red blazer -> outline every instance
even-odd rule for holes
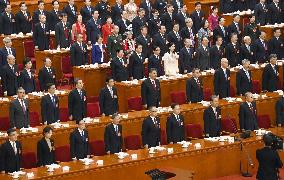
[[[112,33],[113,24],[112,24],[109,26],[108,24],[104,24],[102,27],[102,30],[103,44],[105,44],[106,46],[108,38]]]

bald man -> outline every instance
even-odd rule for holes
[[[221,68],[220,68],[215,71],[214,78],[214,91],[217,96],[218,94],[220,98],[230,97],[230,71],[228,67],[228,61],[226,58],[222,58],[221,61]]]
[[[4,66],[3,65],[1,76],[2,85],[4,94],[4,96],[11,96],[16,95],[16,94],[18,87],[18,75],[19,75],[18,71],[18,67],[19,66],[15,65],[15,58],[13,55],[9,54],[7,57],[7,60],[8,64]]]

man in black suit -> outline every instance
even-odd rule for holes
[[[199,102],[203,100],[203,86],[202,82],[199,78],[201,74],[199,69],[197,68],[193,68],[192,72],[192,76],[191,78],[187,80],[186,85],[186,90],[187,102],[190,103],[195,103]]]
[[[242,68],[237,72],[236,77],[236,81],[237,95],[243,95],[247,92],[252,92],[252,75],[250,70],[249,69],[250,65],[250,61],[246,59],[242,60]]]
[[[262,31],[261,32],[259,39],[256,40],[253,45],[253,48],[255,56],[255,60],[260,63],[263,63],[267,61],[268,53],[268,44],[266,40],[266,33]]]
[[[156,0],[155,2],[154,0],[153,9],[154,9],[158,10],[159,14],[163,14],[164,13],[166,9],[167,1],[165,0]]]
[[[268,19],[268,7],[266,3],[265,4],[265,0],[260,0],[260,2],[255,6],[254,13],[256,17],[256,23],[262,26],[265,25],[269,22]]]
[[[226,54],[226,58],[228,59],[230,67],[234,67],[241,63],[240,60],[241,62],[241,52],[240,47],[238,42],[238,38],[237,34],[233,33],[232,35],[231,33],[231,40],[229,44],[228,43],[225,50]]]
[[[234,7],[236,7],[235,0],[220,0],[220,11],[225,14],[226,13],[230,13],[234,12],[236,8]]]
[[[256,178],[260,180],[274,180],[281,179],[279,176],[279,169],[277,168],[282,168],[283,166],[283,164],[279,156],[278,152],[274,149],[272,147],[273,142],[274,144],[274,140],[272,139],[272,135],[270,132],[269,134],[265,134],[263,137],[263,140],[265,145],[266,146],[261,149],[257,149],[256,152],[256,157],[258,161],[259,165],[257,173]]]
[[[7,132],[8,136],[8,140],[4,143],[1,145],[0,152],[1,152],[0,157],[0,169],[1,173],[12,173],[18,171],[20,171],[21,165],[22,147],[20,141],[17,140],[17,136],[18,136],[16,129],[9,129]]]
[[[160,55],[160,47],[156,46],[154,46],[153,49],[153,54],[149,57],[148,62],[148,67],[149,71],[151,69],[156,69],[158,77],[159,76],[161,76],[163,74],[162,69],[162,57]]]
[[[193,58],[194,50],[193,45],[191,39],[187,38],[185,38],[184,41],[184,47],[180,50],[179,55],[179,70],[181,74],[185,74],[191,72],[191,71],[193,67]]]
[[[60,9],[59,11],[59,1],[57,0],[53,0],[52,3],[52,7],[54,8],[50,11],[49,12],[48,21],[50,28],[48,28],[52,31],[55,31],[55,25],[60,22],[62,17],[60,16],[62,12],[61,11]]]
[[[177,104],[172,104],[171,107],[173,111],[173,113],[167,117],[166,127],[167,135],[167,140],[169,144],[172,144],[186,140],[185,139],[185,129],[184,118],[182,114],[180,112],[180,106]]]
[[[25,58],[23,62],[25,68],[24,68],[20,74],[19,79],[19,87],[23,87],[26,93],[36,92],[36,84],[35,80],[34,73],[31,69],[32,67],[32,63],[30,59],[29,58]]]
[[[217,69],[214,74],[214,90],[215,94],[219,96],[219,98],[231,97],[230,96],[230,71],[228,68],[228,61],[226,58],[222,58],[221,61],[221,68]]]
[[[71,27],[76,21],[77,19],[77,7],[74,2],[74,0],[68,0],[68,4],[63,8],[62,12],[67,14],[67,22],[71,23],[70,24]]]
[[[227,27],[223,26],[225,25],[225,18],[223,17],[219,17],[218,20],[219,25],[213,30],[213,41],[215,42],[217,41],[217,37],[219,37],[219,36],[223,38],[223,43],[224,45],[228,43],[229,41],[229,39]]]
[[[4,66],[3,67],[1,70],[1,77],[2,87],[4,92],[4,96],[11,96],[16,95],[16,94],[18,87],[18,78],[19,74],[18,71],[18,67],[19,66],[15,65],[15,58],[13,55],[9,55],[8,54],[7,59],[8,64]]]
[[[47,87],[46,85],[50,83],[53,84],[55,84],[56,81],[55,76],[56,78],[55,70],[56,69],[52,68],[52,60],[51,62],[50,58],[46,57],[44,60],[44,67],[39,70],[38,76],[40,87],[40,91],[47,91]]]
[[[262,90],[265,91],[272,92],[278,90],[278,87],[277,87],[279,79],[279,69],[277,63],[277,55],[273,54],[272,53],[269,57],[269,61],[270,63],[266,65],[264,69],[263,68],[262,81]]]
[[[211,105],[207,108],[205,109],[203,114],[204,126],[204,132],[206,137],[213,137],[220,136],[221,134],[221,109],[219,106],[219,97],[215,95],[214,94],[211,98]]]
[[[257,62],[255,60],[255,55],[253,51],[253,46],[251,46],[251,40],[250,36],[245,36],[243,39],[244,43],[242,44],[240,48],[241,48],[241,57],[242,61],[244,59],[250,60],[249,61],[253,63]]]
[[[195,56],[195,61],[193,65],[193,67],[197,67],[198,68],[202,71],[204,70],[208,70],[210,66],[210,52],[208,47],[209,41],[207,37],[202,37],[201,46],[197,48]]]
[[[117,57],[111,60],[111,64],[110,64],[112,71],[112,75],[114,79],[114,80],[119,82],[128,80],[129,76],[128,69],[128,65],[125,59],[124,58],[124,53],[122,49],[118,50],[117,51]]]
[[[166,29],[164,25],[161,25],[159,29],[159,32],[158,33],[154,35],[153,40],[153,46],[156,46],[160,47],[161,52],[160,55],[162,56],[166,53],[168,49],[167,45],[168,43],[166,39],[166,33],[165,35]]]
[[[152,4],[153,3],[149,0],[143,0],[140,4],[140,6],[139,7],[144,9],[145,13],[145,16],[147,22],[152,16],[152,7],[153,9]]]
[[[118,104],[118,99],[117,90],[114,86],[114,79],[112,78],[107,78],[106,81],[106,86],[100,90],[99,99],[100,110],[102,114],[102,116],[108,116],[118,112],[119,107]]]
[[[77,36],[77,42],[74,42],[71,46],[70,50],[70,54],[71,62],[72,66],[79,66],[83,65],[88,64],[88,53],[87,46],[83,41],[83,35],[79,33],[75,36]]]
[[[132,29],[134,38],[138,37],[139,36],[141,31],[141,27],[142,27],[147,25],[146,21],[147,23],[145,16],[145,10],[142,8],[141,7],[138,11],[138,16],[135,17],[132,22]]]
[[[200,2],[196,2],[195,5],[195,9],[191,15],[191,19],[193,20],[193,27],[195,32],[198,32],[201,27],[201,23],[204,19],[205,18],[205,14],[201,9],[201,4]]]
[[[112,19],[115,25],[116,24],[117,24],[119,20],[120,20],[122,16],[122,12],[124,11],[124,7],[122,3],[122,0],[116,0],[116,2],[114,6],[113,6],[111,11],[112,15]]]
[[[142,50],[143,48],[141,44],[136,44],[135,51],[136,52],[133,52],[129,58],[129,72],[130,80],[136,79],[140,79],[144,78],[145,74],[144,73],[144,63],[146,63],[147,59],[146,60],[143,54],[142,55]]]
[[[268,54],[276,54],[278,59],[280,59],[284,58],[284,42],[282,37],[281,39],[281,29],[279,28],[275,28],[273,29],[274,35],[269,41],[268,44]]]
[[[21,32],[25,34],[28,33],[30,33],[32,30],[32,18],[30,14],[31,13],[27,11],[27,7],[24,1],[19,4],[20,9],[15,16],[16,26],[16,32],[19,33]]]
[[[105,149],[107,154],[111,154],[118,153],[122,151],[123,138],[122,137],[122,125],[120,124],[119,123],[121,119],[120,115],[117,113],[116,113],[111,116],[112,122],[105,127],[104,135]]]
[[[100,20],[101,18],[102,24],[106,24],[105,23],[107,19],[107,17],[110,17],[111,15],[111,9],[109,3],[108,4],[107,0],[101,0],[96,4],[95,8],[98,12],[100,16],[99,15]]]
[[[69,119],[72,120],[76,121],[77,123],[81,120],[86,117],[87,107],[86,95],[86,91],[83,88],[83,81],[79,79],[75,79],[75,84],[76,88],[71,91],[68,96],[68,105],[69,115]]]
[[[15,48],[12,47],[12,41],[10,37],[4,37],[3,40],[4,47],[0,49],[0,68],[1,68],[5,65],[7,65],[7,56],[10,55],[14,55],[12,56],[16,57],[16,52]],[[0,74],[1,76],[1,72]]]
[[[74,131],[70,133],[70,152],[72,160],[77,160],[81,159],[88,158],[90,157],[89,138],[88,134],[88,130],[86,129],[84,120],[81,120],[77,121],[78,126]]]
[[[80,11],[80,13],[82,16],[82,18],[83,24],[87,25],[87,23],[92,17],[93,11],[96,9],[91,5],[91,1],[89,0],[84,0],[85,6],[82,7]]]
[[[88,21],[86,26],[87,38],[88,44],[95,44],[99,35],[101,34],[101,21],[102,20],[98,19],[99,15],[98,11],[94,10],[96,11],[93,11],[92,18]]]
[[[156,79],[157,75],[157,70],[155,69],[150,69],[149,72],[149,78],[148,78],[142,82],[141,89],[142,103],[144,107],[144,108],[148,108],[152,106],[158,107],[160,105],[161,95],[160,83],[158,79]]]
[[[242,28],[240,24],[240,15],[238,14],[234,14],[233,17],[233,22],[229,25],[227,29],[228,33],[228,35],[230,38],[232,34],[237,34],[239,42],[241,41],[242,33]]]
[[[48,50],[49,48],[49,42],[50,38],[49,27],[48,23],[46,23],[46,16],[44,15],[39,15],[39,18],[40,22],[35,25],[33,33],[33,39],[36,51],[37,50]]]
[[[153,9],[152,12],[152,16],[148,21],[148,28],[150,37],[153,37],[159,30],[159,28],[162,22],[159,16],[159,11],[155,9]]]
[[[11,102],[9,107],[10,123],[10,127],[16,129],[27,128],[30,126],[29,111],[29,103],[27,99],[25,99],[25,91],[21,86],[17,91],[17,98],[12,101]]]
[[[125,37],[125,35],[124,34],[129,31],[130,31],[130,24],[131,24],[129,20],[127,19],[128,13],[126,11],[122,11],[122,14],[120,19],[119,19],[115,22],[113,23],[116,24],[119,28],[119,33]]]
[[[147,116],[144,120],[142,124],[142,131],[141,133],[143,146],[146,148],[155,147],[160,145],[161,139],[161,134],[160,119],[158,116],[157,112],[157,108],[153,106],[152,106],[150,107],[149,108],[149,116]]]
[[[256,130],[258,129],[257,116],[256,102],[254,101],[253,96],[251,92],[246,92],[245,95],[245,102],[244,102],[240,104],[239,113],[239,120],[240,128],[242,131],[247,130]]]
[[[180,32],[182,39],[183,39],[187,38],[191,40],[193,47],[195,43],[195,33],[193,27],[193,22],[191,18],[187,18],[185,21],[186,27],[182,28]]]
[[[180,27],[181,30],[183,28],[186,27],[186,23],[185,20],[189,18],[190,18],[190,16],[187,12],[187,6],[185,5],[183,5],[179,13],[178,12],[175,18],[176,23],[178,23]]]
[[[249,36],[253,42],[257,39],[259,38],[260,33],[258,25],[256,23],[256,16],[254,15],[250,15],[249,18],[249,23],[246,24],[244,28],[244,36]]]
[[[47,84],[48,94],[42,97],[41,100],[41,113],[42,121],[44,125],[51,124],[56,122],[59,121],[59,99],[55,93],[56,88],[55,85],[50,83],[51,84]]]
[[[278,127],[280,127],[284,125],[284,97],[283,96],[281,97],[277,100],[275,107],[276,115],[276,123]]]
[[[221,63],[221,59],[224,57],[224,53],[223,38],[221,36],[217,36],[216,39],[215,45],[214,45],[209,49],[210,59],[210,67],[214,69],[218,69],[219,68]]]
[[[148,28],[146,26],[142,26],[140,32],[141,30],[141,34],[135,39],[136,43],[137,44],[143,45],[142,46],[142,55],[146,58],[148,58],[150,56],[151,50],[151,39],[149,35],[148,34]]]
[[[283,11],[280,2],[279,4],[279,0],[273,0],[273,2],[272,3],[268,5],[269,22],[271,24],[277,24],[275,23],[279,24],[283,22],[283,14],[282,16],[283,12],[281,11]]]
[[[55,35],[56,45],[58,49],[63,48],[71,47],[70,46],[72,40],[71,31],[71,26],[69,22],[67,22],[67,15],[66,13],[62,13],[60,17],[62,18],[62,21],[56,24],[55,27]]]
[[[44,2],[43,0],[39,0],[38,3],[38,9],[33,12],[32,21],[33,25],[35,25],[41,21],[39,19],[41,18],[38,16],[42,15],[46,15],[44,16],[48,17],[48,13],[44,8],[45,3]]]
[[[5,12],[2,13],[0,23],[1,21],[1,26],[0,30],[1,28],[2,30],[1,34],[8,35],[12,35],[10,34],[16,33],[16,28],[15,17],[13,13],[12,14],[12,10],[11,5],[7,5],[6,9],[5,7]]]
[[[174,23],[174,15],[173,11],[174,11],[173,5],[169,4],[166,5],[167,12],[166,12],[161,16],[162,24],[163,25],[166,27],[166,31],[167,33],[171,31],[172,31]]]
[[[173,30],[168,33],[167,36],[167,40],[169,43],[170,44],[175,44],[175,51],[179,52],[182,46],[183,39],[182,41],[181,35],[179,31],[179,24],[175,23],[174,22]]]

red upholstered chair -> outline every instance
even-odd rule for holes
[[[0,117],[0,131],[7,131],[10,127],[10,121],[9,117]]]
[[[65,146],[56,147],[55,150],[55,160],[58,161],[63,162],[67,162],[71,160],[70,147],[69,145],[65,145]]]
[[[235,118],[224,118],[226,119],[222,119],[221,123],[222,129],[222,131],[226,133],[237,133],[238,131]]]
[[[140,135],[130,135],[125,137],[124,136],[124,140],[125,148],[128,150],[136,150],[141,148],[141,140]]]
[[[24,49],[24,53],[25,57],[27,57],[31,59],[34,69],[36,66],[35,54],[34,51],[35,53],[34,42],[32,40],[28,40],[23,42]]]
[[[258,115],[257,118],[259,128],[262,128],[267,129],[271,127],[271,121],[269,115]]]
[[[161,129],[161,143],[160,141],[161,145],[167,145],[168,143],[167,142],[167,138],[166,131],[163,129]]]
[[[211,99],[212,94],[212,90],[210,88],[206,88],[203,90],[204,100],[206,101],[210,101]]]
[[[95,140],[97,141],[92,141],[88,144],[90,144],[90,148],[91,154],[95,155],[96,156],[102,156],[106,154],[105,149],[105,144],[103,140]]]
[[[230,86],[230,97],[235,97],[236,96],[236,92],[234,87],[231,85]]]
[[[87,103],[94,103],[99,102],[99,97],[97,96],[88,96],[87,99]]]
[[[59,108],[59,117],[61,122],[65,122],[69,121],[69,115],[68,108]]]
[[[30,114],[30,126],[33,127],[38,126],[42,123],[40,123],[39,114],[36,112],[30,112],[29,116]]]
[[[171,92],[170,94],[171,98],[171,102],[174,103],[181,104],[185,104],[186,102],[186,95],[184,91],[178,91],[176,92]]]
[[[252,85],[253,85],[252,89],[252,93],[255,93],[259,94],[261,91],[261,89],[259,80],[252,80]]]
[[[40,83],[38,79],[35,79],[36,89],[37,92],[41,91],[40,90]]]
[[[98,101],[97,103],[87,103],[87,117],[91,117],[92,118],[100,116],[100,109]]]
[[[72,68],[70,56],[65,56],[67,57],[62,57],[61,60],[61,65],[62,75],[63,73],[61,80],[60,79],[61,83],[61,87],[63,82],[67,82],[69,86],[71,80],[72,83],[73,77]]]
[[[22,167],[26,169],[28,169],[35,168],[36,166],[37,161],[36,156],[34,152],[25,152],[27,153],[22,153]]]
[[[186,134],[188,138],[193,139],[199,139],[203,138],[203,130],[200,124],[187,124],[185,128],[186,128]]]
[[[143,109],[142,102],[142,98],[140,97],[130,97],[132,98],[128,98],[128,110],[131,111],[131,110],[134,111],[141,111]]]
[[[21,72],[23,70],[24,66],[23,64],[18,64],[18,71]]]
[[[279,79],[277,82],[277,89],[282,90],[283,89],[283,85]]]

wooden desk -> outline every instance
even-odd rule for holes
[[[195,3],[198,2],[200,2],[202,5],[202,9],[205,14],[205,18],[207,19],[210,14],[211,10],[211,6],[214,6],[219,7],[219,0],[195,0],[193,1],[184,1],[184,4],[188,5],[187,6],[187,8],[190,14],[191,14],[193,10],[194,12],[195,7]]]
[[[262,31],[266,32],[266,39],[269,40],[273,37],[273,32],[274,26],[260,26],[260,31]],[[281,37],[284,38],[284,26],[282,26],[281,28],[280,26],[281,32],[282,32]]]

